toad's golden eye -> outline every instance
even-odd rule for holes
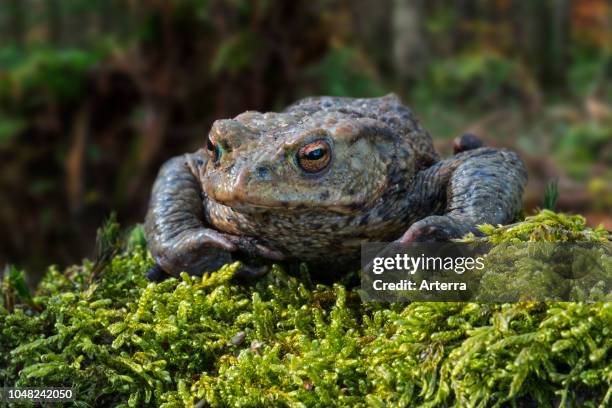
[[[331,147],[327,141],[323,140],[318,140],[313,142],[312,142],[305,145],[300,148],[297,153],[297,163],[305,172],[312,173],[316,173],[321,171],[327,167],[331,159]]]

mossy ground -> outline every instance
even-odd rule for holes
[[[612,399],[612,303],[514,303],[510,304],[436,303],[386,304],[361,302],[357,291],[339,284],[329,286],[313,283],[306,273],[293,277],[276,267],[267,276],[249,283],[233,282],[234,264],[201,278],[184,276],[157,284],[146,282],[143,274],[152,264],[137,231],[122,252],[61,271],[51,267],[33,296],[29,296],[18,271],[13,270],[5,276],[0,294],[0,382],[8,386],[68,386],[74,388],[78,406],[291,406],[372,406],[610,406]],[[514,226],[485,229],[491,241],[568,240],[610,240],[607,231],[586,228],[582,217],[568,217],[545,211]]]

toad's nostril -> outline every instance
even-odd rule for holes
[[[264,181],[268,181],[272,179],[272,173],[271,169],[267,166],[263,165],[260,165],[255,168],[255,172],[254,173],[257,179]]]
[[[247,142],[256,138],[258,134],[237,120],[231,119],[222,119],[214,122],[210,131],[211,139],[225,150],[229,152]]]

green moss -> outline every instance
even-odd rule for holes
[[[31,298],[11,285],[20,279],[5,277],[0,298],[0,383],[19,386],[73,386],[81,406],[129,405],[134,406],[191,406],[203,400],[206,406],[488,406],[529,403],[544,406],[608,406],[612,401],[612,366],[610,356],[612,344],[612,303],[516,303],[512,304],[432,303],[393,304],[361,303],[356,291],[339,284],[328,286],[311,283],[309,279],[293,277],[276,267],[265,277],[246,285],[231,280],[237,263],[198,279],[186,275],[157,284],[149,283],[142,276],[153,263],[143,248],[138,229],[129,236],[128,249],[112,258],[94,278],[95,263],[87,262],[62,272],[52,267]],[[484,227],[491,240],[608,240],[607,231],[586,228],[582,219],[545,211],[511,227]]]
[[[521,222],[511,225],[494,227],[490,225],[481,226],[481,230],[487,234],[484,238],[477,238],[471,235],[463,239],[467,242],[478,242],[483,241],[495,244],[485,257],[485,273],[478,278],[480,283],[475,300],[511,301],[515,299],[565,300],[597,302],[602,301],[612,301],[612,294],[610,290],[612,265],[612,246],[610,242],[610,233],[602,227],[593,229],[587,228],[585,218],[578,215],[570,216],[543,209],[540,213],[526,218]],[[580,245],[571,245],[575,242],[580,242]]]
[[[587,227],[585,218],[579,215],[569,215],[558,213],[545,209],[535,215],[527,217],[521,222],[504,226],[483,225],[479,228],[487,235],[483,240],[494,243],[517,242],[606,242],[612,240],[612,235],[602,226],[593,229]],[[471,235],[464,240],[470,242],[478,240]]]

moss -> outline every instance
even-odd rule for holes
[[[471,242],[495,243],[486,256],[484,274],[478,277],[479,285],[475,299],[482,301],[493,300],[511,301],[517,299],[534,299],[586,301],[612,301],[611,281],[612,261],[612,245],[610,245],[610,233],[602,227],[593,229],[587,228],[584,217],[577,215],[571,216],[555,213],[549,210],[542,210],[539,214],[525,218],[522,222],[510,225],[494,227],[490,225],[481,226],[481,230],[487,235],[483,238],[478,238],[473,235],[465,237],[462,241]]]
[[[152,264],[137,230],[126,240],[129,248],[114,256],[98,273],[96,263],[86,262],[62,272],[52,267],[31,298],[5,278],[0,299],[0,383],[21,386],[72,386],[81,406],[117,405],[178,407],[203,402],[204,406],[494,406],[509,405],[608,406],[612,401],[612,367],[609,351],[612,345],[612,303],[515,303],[511,304],[435,303],[390,304],[361,303],[357,291],[339,284],[331,286],[316,284],[307,279],[291,276],[275,266],[267,276],[247,284],[231,280],[237,263],[198,279],[186,275],[157,284],[149,283],[142,276]],[[586,228],[582,219],[544,211],[522,223],[507,227],[484,227],[489,240],[609,240],[607,231]]]
[[[485,240],[492,243],[519,242],[607,242],[612,238],[610,233],[602,226],[594,229],[587,227],[585,218],[579,215],[569,215],[557,213],[550,210],[544,210],[533,216],[529,216],[519,223],[503,226],[482,225],[480,229],[486,234]],[[478,240],[472,236],[467,236],[465,241],[474,241]]]

